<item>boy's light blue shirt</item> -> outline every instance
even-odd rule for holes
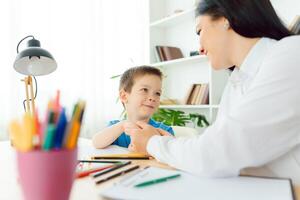
[[[130,144],[131,140],[129,135],[125,134],[125,132],[124,132],[111,144],[113,145],[117,145],[119,146],[128,148],[129,144]],[[166,125],[161,122],[157,122],[154,120],[150,118],[149,122],[148,124],[153,126],[153,127],[162,129],[168,132],[173,135],[174,135],[173,129],[169,126]],[[121,121],[119,120],[112,120],[114,121],[110,121],[108,126],[111,126]]]

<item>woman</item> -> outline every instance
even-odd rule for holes
[[[132,136],[131,150],[147,153],[153,156],[158,160],[180,169],[203,176],[223,177],[239,175],[244,169],[247,174],[251,169],[251,174],[276,176],[292,178],[295,184],[300,184],[300,108],[299,104],[300,100],[300,55],[300,36],[294,36],[285,28],[276,14],[269,0],[202,0],[197,7],[197,32],[200,36],[201,52],[207,55],[213,68],[218,70],[227,69],[235,66],[223,94],[217,118],[213,125],[207,128],[203,135],[193,138],[182,138],[176,139],[170,136],[162,136],[153,128],[143,123],[138,123],[141,129],[129,129],[125,131]]]

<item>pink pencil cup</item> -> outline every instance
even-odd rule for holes
[[[44,151],[40,150],[28,152],[17,152],[17,161],[19,176],[19,181],[23,190],[24,198],[26,200],[65,200],[69,199],[70,192],[72,187],[72,184],[75,178],[75,170],[77,163],[77,149],[72,150],[58,150]]]

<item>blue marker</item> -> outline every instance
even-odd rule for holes
[[[65,108],[63,108],[60,113],[58,121],[57,126],[56,132],[54,140],[54,147],[57,148],[62,148],[64,139],[65,132],[67,125],[68,122],[67,119],[65,111]]]

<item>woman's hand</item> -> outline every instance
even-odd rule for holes
[[[173,135],[166,131],[162,129],[158,128],[157,127],[157,130],[160,134],[162,136],[168,136],[175,137]]]
[[[138,129],[134,127],[133,128],[129,127],[125,130],[126,133],[131,136],[131,143],[128,148],[131,151],[142,153],[146,155],[148,155],[148,153],[146,149],[147,145],[148,142],[151,137],[155,135],[164,135],[166,134],[165,131],[164,131],[160,129],[159,130],[148,124],[144,122],[138,122],[135,124],[139,126],[139,128]]]

